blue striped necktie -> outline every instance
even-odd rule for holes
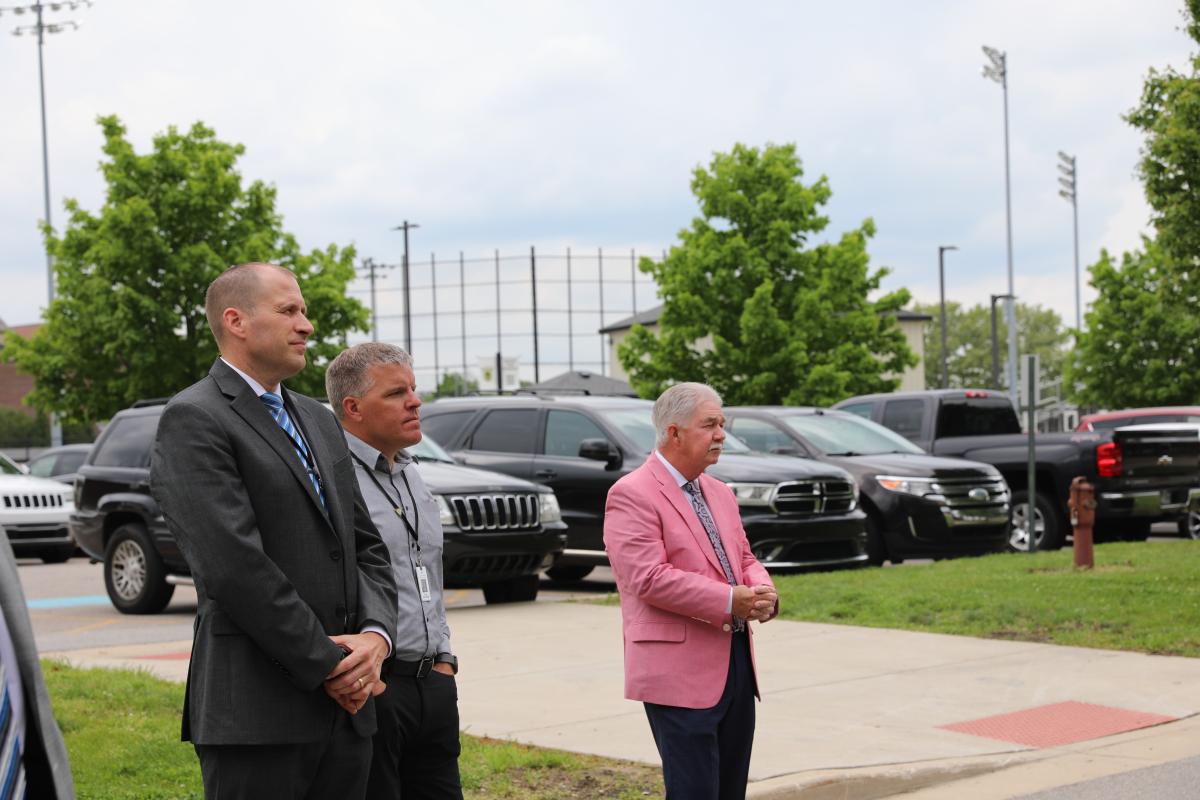
[[[19,676],[16,664],[9,663],[7,658],[0,658],[0,800],[23,800],[26,796],[26,781],[22,756],[24,725],[24,721],[16,717],[16,710],[10,690],[8,670],[13,670],[13,674]],[[8,638],[7,626],[0,615],[0,634]],[[5,648],[1,651],[6,654],[11,653],[11,649]]]
[[[315,469],[315,458],[310,463],[309,450],[303,439],[299,434],[285,407],[281,396],[270,392],[266,392],[259,397],[276,422],[287,435],[321,502],[322,508],[327,510],[323,491]]]

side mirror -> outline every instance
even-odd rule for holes
[[[593,438],[581,440],[578,455],[582,458],[606,462],[606,469],[616,469],[622,464],[622,457],[620,451],[605,438]]]

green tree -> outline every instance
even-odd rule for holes
[[[451,397],[477,393],[479,389],[479,383],[472,379],[465,378],[463,374],[455,372],[447,372],[443,376],[435,391],[435,397]]]
[[[1200,185],[1200,55],[1193,54],[1185,71],[1152,69],[1144,82],[1140,103],[1124,118],[1145,135],[1138,171],[1150,209],[1154,238],[1143,238],[1142,248],[1115,258],[1103,250],[1098,262],[1090,267],[1090,283],[1099,294],[1086,315],[1086,330],[1079,335],[1067,376],[1075,391],[1074,399],[1085,405],[1113,408],[1166,404],[1192,404],[1200,401],[1200,321],[1195,312],[1200,296],[1200,199],[1195,188]],[[1186,34],[1200,44],[1200,0],[1187,0],[1184,16]]]
[[[947,371],[950,388],[992,388],[991,312],[989,305],[977,305],[965,308],[959,303],[947,302]],[[1021,355],[1034,354],[1040,356],[1041,380],[1044,386],[1062,378],[1070,334],[1063,326],[1062,319],[1055,311],[1036,305],[1018,303],[1016,308],[1018,351]],[[913,309],[934,318],[925,328],[924,337],[925,384],[927,388],[939,388],[941,384],[941,342],[940,309],[937,303],[915,305]],[[999,348],[1000,380],[1004,381],[1004,366],[1007,356],[1005,346],[1007,330],[1002,309],[997,305],[997,339]]]
[[[27,402],[42,411],[60,413],[66,421],[101,421],[139,398],[169,396],[205,375],[217,351],[205,320],[203,304],[206,287],[229,264],[268,260],[294,270],[314,324],[309,367],[287,383],[298,391],[323,395],[324,365],[345,346],[349,331],[367,329],[367,309],[344,291],[353,274],[354,248],[333,246],[303,254],[294,236],[283,230],[274,188],[256,180],[245,187],[236,165],[245,148],[219,141],[212,130],[197,122],[186,134],[172,127],[154,139],[151,153],[137,154],[116,116],[99,118],[104,138],[102,171],[107,187],[104,205],[94,214],[67,200],[68,223],[61,237],[45,229],[46,247],[54,257],[57,290],[40,329],[28,342],[12,335],[6,338],[6,355],[37,382]]]
[[[729,403],[829,404],[853,394],[895,389],[899,378],[888,378],[917,362],[891,314],[910,300],[904,289],[869,300],[887,271],[870,269],[866,245],[876,228],[869,219],[834,242],[811,243],[829,224],[820,211],[831,195],[826,177],[806,186],[794,145],[768,145],[761,149],[736,144],[731,152],[715,154],[708,168],[696,167],[690,186],[701,211],[661,263],[643,257],[638,267],[655,278],[663,303],[658,336],[637,324],[618,348],[618,356],[635,389],[644,397],[654,396],[674,381],[701,380],[712,384]]]

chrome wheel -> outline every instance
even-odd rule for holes
[[[110,570],[113,588],[121,599],[131,602],[136,601],[145,591],[147,575],[146,555],[140,546],[132,540],[126,540],[119,543],[112,553]]]
[[[1010,549],[1019,552],[1029,552],[1029,538],[1030,504],[1026,502],[1012,504],[1012,527],[1010,532],[1009,545]],[[1041,511],[1034,507],[1033,521],[1035,541],[1039,551],[1043,542],[1045,533],[1045,520]]]
[[[1200,540],[1200,511],[1189,511],[1183,519],[1179,523],[1180,534],[1187,538],[1194,540]]]

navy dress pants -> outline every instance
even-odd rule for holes
[[[667,800],[744,800],[755,724],[755,682],[749,650],[748,632],[733,634],[726,688],[715,706],[703,710],[645,703],[646,714],[661,758]]]

